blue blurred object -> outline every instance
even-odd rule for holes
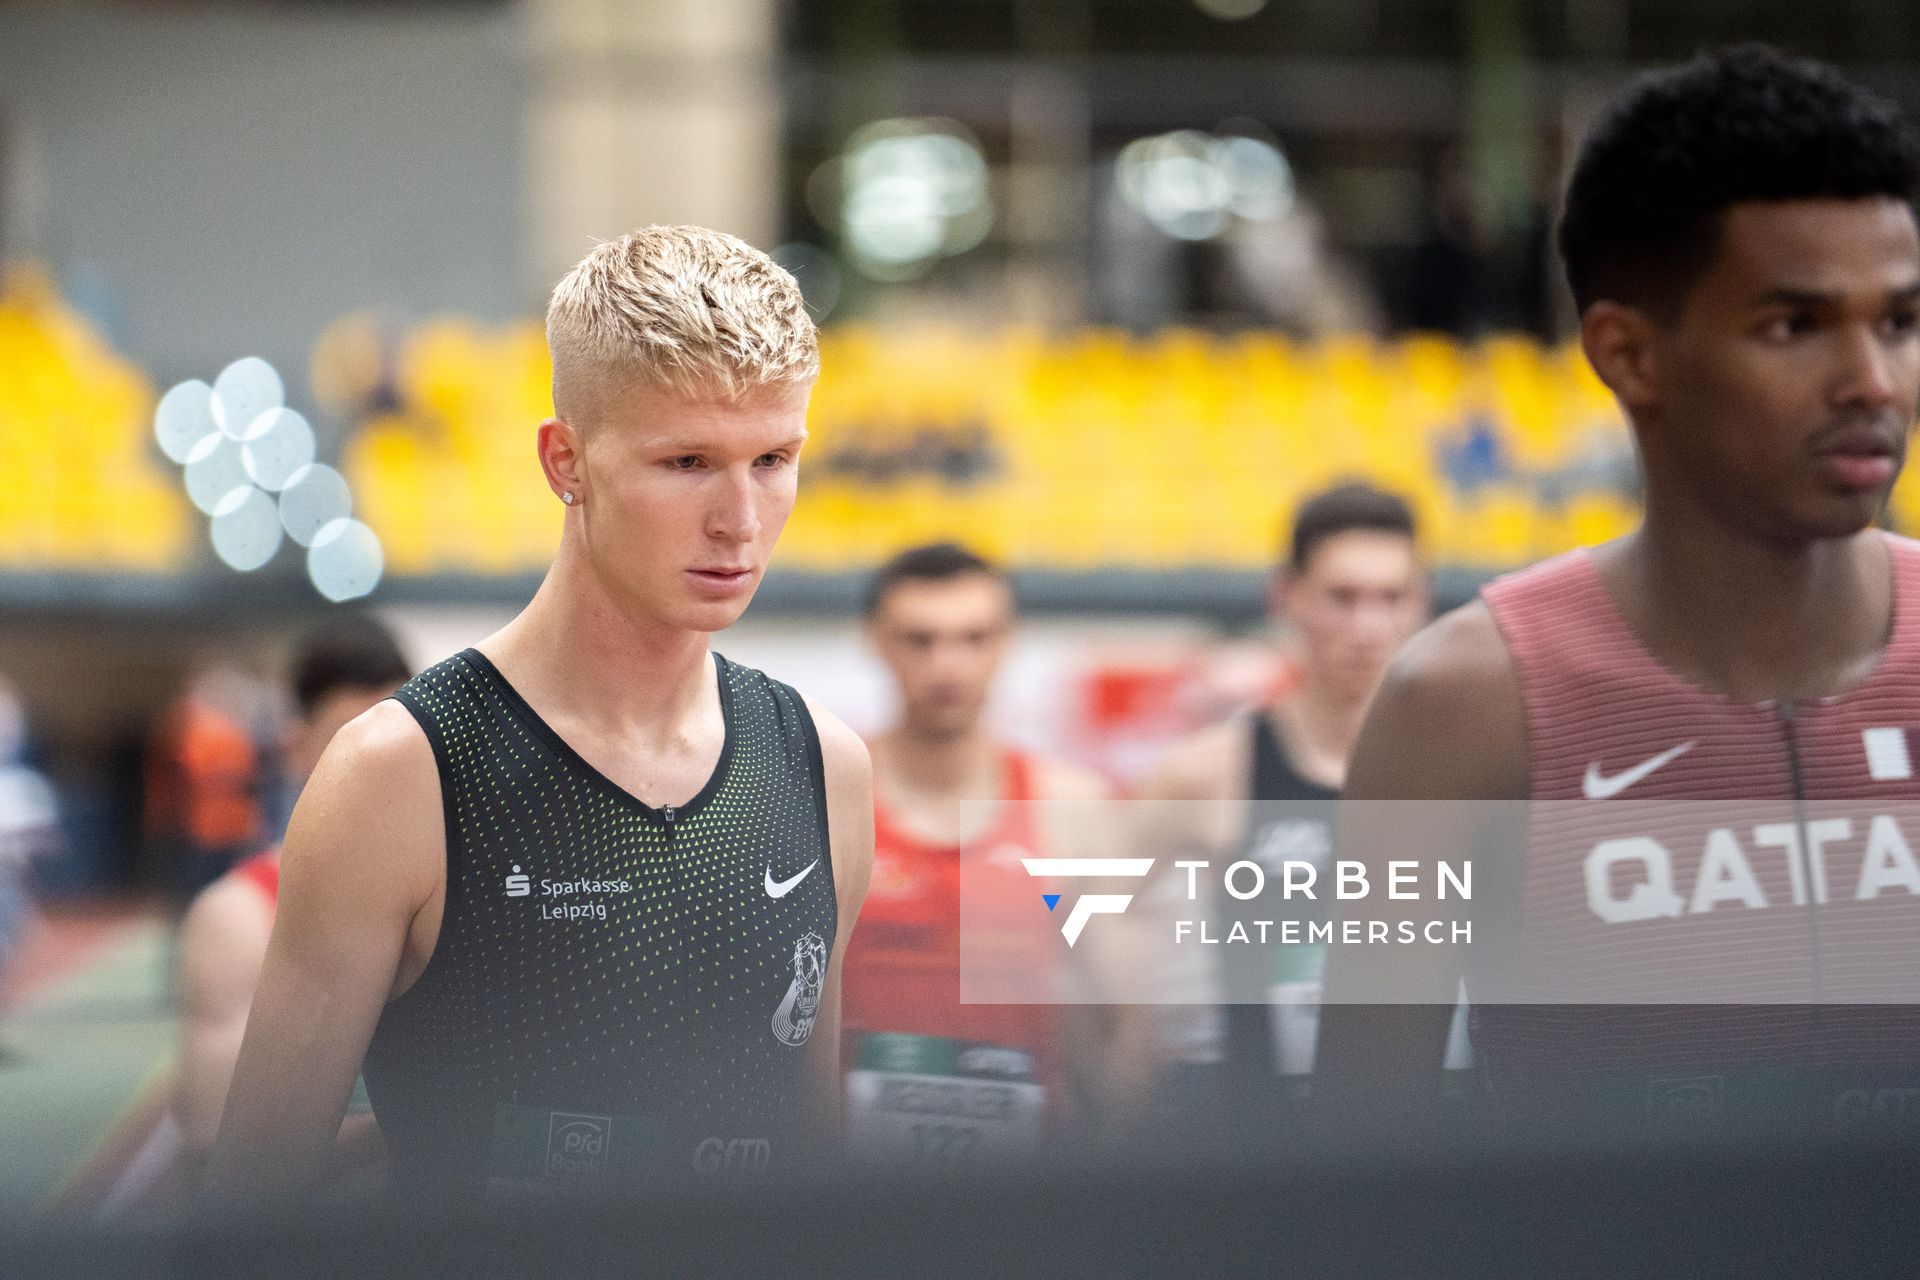
[[[0,764],[0,968],[6,967],[32,915],[32,899],[28,889],[30,871],[37,862],[65,846],[64,836],[59,824],[59,810],[52,787],[38,771],[21,764]]]
[[[1460,495],[1470,495],[1485,487],[1511,478],[1513,474],[1512,462],[1500,438],[1496,424],[1484,415],[1477,415],[1466,420],[1458,436],[1442,440],[1437,451],[1437,465],[1451,487]]]

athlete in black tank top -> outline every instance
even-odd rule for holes
[[[323,1176],[352,1082],[363,1069],[406,1187],[465,1198],[492,1187],[595,1194],[713,1175],[781,1172],[829,1144],[839,1108],[839,965],[871,871],[873,807],[868,753],[855,733],[787,687],[711,654],[708,637],[735,624],[749,603],[793,508],[818,340],[795,281],[767,256],[732,237],[696,227],[648,227],[596,247],[555,290],[548,315],[555,413],[532,432],[542,474],[562,514],[556,558],[527,608],[477,646],[439,664],[338,732],[302,797],[286,837],[280,905],[208,1175],[213,1194],[236,1208],[301,1203]]]
[[[1198,802],[1192,812],[1203,826],[1205,855],[1221,865],[1252,860],[1265,872],[1265,893],[1244,902],[1226,893],[1224,873],[1213,880],[1212,935],[1221,945],[1205,948],[1204,962],[1225,1002],[1201,1008],[1206,1017],[1170,1016],[1164,1024],[1174,1037],[1165,1087],[1171,1110],[1220,1122],[1216,1135],[1235,1144],[1270,1133],[1305,1086],[1317,1016],[1319,968],[1325,949],[1316,943],[1260,942],[1270,929],[1296,919],[1301,929],[1326,915],[1326,889],[1315,898],[1284,896],[1286,862],[1317,863],[1320,885],[1329,884],[1335,788],[1377,682],[1400,643],[1417,628],[1427,610],[1412,515],[1402,498],[1364,485],[1342,485],[1304,501],[1295,515],[1291,547],[1268,599],[1274,622],[1293,632],[1293,686],[1286,703],[1207,727],[1174,747],[1135,790],[1145,800]]]
[[[1261,864],[1268,873],[1270,885],[1278,886],[1283,875],[1278,863],[1288,858],[1318,861],[1321,881],[1326,882],[1332,842],[1335,790],[1300,775],[1273,727],[1270,714],[1262,709],[1249,716],[1251,741],[1245,849],[1238,856]],[[1241,998],[1223,1007],[1222,1067],[1228,1098],[1249,1105],[1271,1094],[1281,1067],[1275,1056],[1274,1007],[1266,997],[1274,982],[1286,977],[1274,967],[1285,962],[1278,947],[1224,946],[1219,949],[1223,990]],[[1223,936],[1232,919],[1245,913],[1276,920],[1313,909],[1313,900],[1280,903],[1276,892],[1247,903],[1238,903],[1222,893],[1219,900]]]
[[[585,762],[543,722],[482,654],[471,648],[421,674],[395,694],[427,732],[439,767],[445,808],[449,885],[440,933],[426,970],[381,1016],[365,1062],[369,1094],[402,1176],[435,1182],[616,1187],[677,1174],[769,1171],[792,1158],[786,1129],[838,919],[818,739],[803,701],[790,687],[715,655],[727,739],[711,779],[688,804],[658,809],[642,803]]]

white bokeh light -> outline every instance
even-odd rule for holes
[[[839,220],[854,261],[868,274],[884,279],[903,279],[919,273],[939,257],[961,253],[979,244],[992,224],[987,165],[978,143],[958,123],[939,119],[879,121],[855,132],[837,169],[841,194]]]
[[[1216,236],[1224,229],[1232,184],[1215,160],[1213,139],[1196,131],[1179,131],[1154,140],[1136,178],[1139,208],[1164,232],[1181,240],[1204,240]]]
[[[371,528],[356,520],[340,518],[329,522],[319,530],[313,539],[308,554],[308,574],[315,588],[330,601],[339,602],[368,595],[378,583],[383,570],[384,556],[378,537]]]
[[[349,483],[333,468],[317,462],[318,441],[308,418],[285,405],[285,384],[271,365],[260,357],[244,357],[228,364],[211,384],[197,379],[172,386],[155,407],[154,439],[168,458],[181,465],[183,486],[191,502],[210,518],[208,532],[214,553],[223,564],[238,572],[252,572],[271,562],[286,537],[308,548],[307,572],[315,588],[330,601],[354,599],[370,593],[383,573],[384,555],[377,534],[352,516],[353,502]]]
[[[282,408],[260,415],[242,446],[242,460],[248,475],[254,483],[271,492],[281,490],[298,470],[314,461],[316,446],[314,434],[306,418],[296,411]]]
[[[284,405],[284,387],[278,372],[263,358],[248,356],[230,363],[217,377],[212,387],[214,416],[221,430],[234,439],[245,439],[260,416]]]
[[[156,407],[154,428],[156,441],[165,456],[176,464],[184,465],[196,446],[219,429],[214,421],[211,404],[212,389],[206,382],[196,379],[177,384],[166,392]]]
[[[1217,151],[1229,178],[1231,189],[1229,208],[1237,216],[1254,220],[1282,218],[1291,210],[1295,193],[1294,178],[1291,166],[1279,148],[1259,138],[1244,136],[1229,136],[1218,142]]]
[[[854,250],[868,261],[891,266],[922,261],[935,256],[943,238],[944,227],[929,185],[907,176],[886,176],[861,183],[850,192],[843,215],[844,228]]]
[[[280,545],[283,535],[277,508],[273,498],[257,488],[231,490],[212,514],[210,534],[215,553],[230,567],[243,573],[257,569],[269,562]]]
[[[183,469],[184,486],[188,497],[200,511],[211,517],[232,490],[252,488],[251,482],[242,460],[240,443],[222,434],[212,434],[200,441],[190,453]]]
[[[322,529],[335,520],[344,519],[352,513],[352,498],[347,482],[338,472],[323,464],[309,464],[293,473],[279,497],[280,520],[288,535],[303,546],[310,546]]]
[[[1224,233],[1232,216],[1254,221],[1283,218],[1293,205],[1294,189],[1292,170],[1281,150],[1263,139],[1238,134],[1221,137],[1185,130],[1137,140],[1123,148],[1116,161],[1117,182],[1124,198],[1164,234],[1183,240],[1207,240]]]

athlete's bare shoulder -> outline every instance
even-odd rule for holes
[[[1118,808],[1112,804],[1113,788],[1102,774],[1052,757],[1030,756],[1031,820],[1041,842],[1039,849],[1049,856],[1072,857],[1111,856],[1119,833],[1111,825],[1119,816]]]
[[[1355,750],[1344,795],[1351,799],[1524,799],[1528,790],[1528,761],[1524,705],[1518,671],[1489,609],[1478,599],[1439,618],[1409,641],[1389,668],[1368,715]]]
[[[1054,801],[1097,801],[1111,798],[1112,787],[1105,777],[1095,771],[1058,758],[1037,755],[1030,757],[1035,799]]]
[[[820,741],[835,880],[840,887],[843,909],[850,903],[855,909],[864,898],[873,858],[873,791],[871,758],[866,743],[835,715],[804,694],[802,695]]]
[[[418,720],[397,699],[389,698],[377,703],[343,726],[336,734],[323,756],[339,755],[360,757],[379,756],[382,764],[397,763],[409,756],[417,757],[422,763],[431,764],[431,746]]]
[[[228,874],[195,897],[182,922],[180,936],[180,999],[185,1016],[195,1016],[206,1009],[231,1006],[244,1010],[257,983],[273,919],[273,905],[257,886],[238,876]]]
[[[377,882],[397,886],[420,903],[436,889],[444,865],[445,833],[437,763],[426,733],[406,708],[394,700],[382,701],[341,728],[331,740],[301,794],[283,848],[283,875],[289,897],[298,897],[297,885],[315,879],[316,870],[331,879],[343,874],[374,877]]]
[[[819,737],[830,792],[837,781],[843,783],[864,778],[869,786],[871,778],[870,754],[866,742],[840,719],[810,696],[801,694]]]
[[[1171,800],[1210,800],[1232,798],[1245,791],[1247,783],[1249,733],[1245,715],[1237,715],[1198,730],[1172,744],[1149,771],[1133,786],[1134,794],[1141,798]]]

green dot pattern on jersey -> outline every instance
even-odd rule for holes
[[[365,1061],[367,1088],[399,1173],[444,1179],[483,1178],[496,1108],[503,1104],[552,1112],[654,1118],[699,1137],[767,1136],[790,1121],[838,916],[818,736],[800,695],[783,683],[714,655],[727,734],[715,773],[694,800],[672,810],[649,807],[592,767],[545,724],[484,656],[471,648],[419,674],[394,695],[423,726],[437,758],[447,831],[448,887],[440,933],[425,972],[380,1018]]]

